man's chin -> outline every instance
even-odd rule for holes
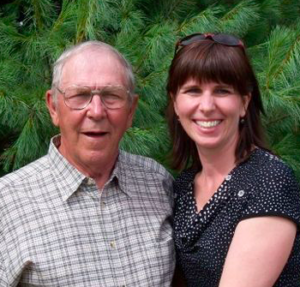
[[[107,149],[103,149],[91,150],[87,151],[83,154],[82,159],[85,162],[89,164],[101,164],[113,161],[115,161],[116,158],[118,154],[118,149],[114,150],[109,149],[105,148]]]

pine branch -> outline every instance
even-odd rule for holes
[[[51,66],[65,48],[83,40],[96,39],[110,43],[123,53],[133,65],[137,81],[137,92],[140,96],[139,105],[134,119],[133,128],[127,132],[121,145],[125,150],[154,157],[165,164],[166,155],[170,149],[170,143],[164,118],[167,99],[165,88],[167,73],[174,51],[175,42],[179,37],[196,32],[218,32],[233,33],[243,37],[251,48],[247,50],[250,55],[259,79],[266,113],[263,121],[271,144],[280,155],[294,167],[293,155],[300,154],[299,146],[300,106],[299,100],[300,88],[300,45],[299,41],[300,29],[297,19],[300,6],[299,0],[228,1],[224,0],[218,1],[218,5],[208,6],[215,1],[177,0],[83,0],[79,1],[67,0],[58,1],[46,0],[20,0],[0,7],[0,130],[0,147],[0,156],[7,171],[25,164],[46,152],[49,139],[57,130],[53,128],[44,101],[44,93],[51,83]],[[285,26],[272,29],[279,23],[288,23],[290,27]],[[61,8],[54,7],[61,3]],[[286,19],[291,12],[291,19]]]
[[[146,101],[141,98],[139,100],[139,105],[135,115],[133,126],[138,128],[139,127],[145,129],[143,128],[148,128],[154,124],[155,123],[161,122],[164,118],[158,113],[157,112],[157,107],[152,105],[149,105]],[[145,98],[151,95],[147,95],[143,98]]]
[[[171,3],[170,8],[168,11],[165,15],[165,18],[168,19],[169,19],[172,14],[176,11],[176,7],[177,9],[180,5],[182,3],[187,2],[184,0],[175,0],[173,4],[173,6]]]
[[[285,115],[280,115],[280,116],[274,119],[267,121],[266,126],[274,125],[275,124],[280,122],[285,119],[289,117],[289,115],[283,114]]]
[[[252,25],[253,26],[260,17],[258,11],[258,7],[254,1],[247,0],[242,1],[227,13],[220,19],[219,26],[220,30],[227,33],[241,36],[245,35]]]
[[[224,10],[221,6],[211,6],[195,16],[182,22],[182,23],[179,27],[178,32],[183,35],[186,35],[191,34],[197,32],[217,32],[219,29],[220,24],[219,23],[220,19],[216,17]]]
[[[120,146],[123,149],[135,154],[138,154],[154,158],[157,158],[157,151],[161,152],[166,154],[169,146],[169,140],[164,136],[167,132],[165,124],[160,123],[155,125],[148,129],[132,128],[127,131],[122,140]],[[155,149],[152,148],[155,147]]]
[[[40,32],[49,26],[49,21],[51,24],[53,15],[55,15],[55,7],[52,1],[48,0],[25,0],[24,4],[28,7],[25,12],[25,22],[29,22],[33,23],[35,29]]]
[[[29,111],[27,118],[20,134],[15,143],[8,149],[2,154],[1,159],[5,171],[12,169],[14,170],[19,168],[28,162],[40,157],[46,153],[50,138],[54,133],[54,129],[51,123],[47,109],[46,109],[44,101],[38,101]]]
[[[0,106],[1,114],[0,121],[1,125],[3,125],[7,126],[12,130],[18,130],[21,125],[23,124],[24,120],[27,116],[30,107],[23,101],[12,95],[8,96],[4,91],[1,91],[0,96]]]
[[[283,28],[277,27],[272,32],[270,36],[268,48],[268,58],[266,78],[266,87],[267,91],[269,89],[274,75],[278,69],[279,65],[279,63],[282,63],[286,57],[287,53],[290,48],[290,40],[293,35],[291,30],[287,28]]]
[[[165,23],[161,23],[160,25],[156,24],[150,27],[146,33],[140,46],[143,47],[140,51],[140,57],[137,65],[134,70],[135,73],[139,74],[142,67],[147,72],[151,67],[155,67],[160,64],[161,60],[168,55],[173,48],[175,41],[175,32],[177,27],[175,23],[169,22]]]
[[[279,75],[283,73],[286,65],[291,61],[295,54],[295,49],[296,50],[300,51],[300,35],[298,35],[294,41],[290,44],[289,48],[286,53],[286,55],[282,62],[281,63],[277,68],[277,70],[272,76],[273,79],[277,78]],[[269,84],[269,82],[266,83]]]
[[[98,1],[96,0],[83,0],[84,4],[84,9],[82,9],[83,7],[78,5],[78,19],[77,28],[76,43],[80,43],[84,40],[90,38],[87,36],[94,36],[93,25],[93,19],[94,11],[99,11]]]

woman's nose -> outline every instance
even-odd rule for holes
[[[213,111],[215,108],[215,100],[213,96],[210,92],[204,92],[199,99],[199,108],[202,112],[207,113]]]

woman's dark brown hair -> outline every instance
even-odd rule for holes
[[[172,156],[172,167],[179,170],[191,166],[200,169],[202,168],[195,142],[186,134],[180,123],[174,110],[174,101],[179,90],[188,80],[192,79],[200,83],[214,82],[226,84],[231,86],[242,96],[246,95],[250,93],[251,97],[244,119],[244,123],[239,125],[239,140],[235,151],[236,163],[242,162],[249,156],[254,145],[263,148],[266,146],[263,138],[260,118],[260,114],[264,112],[257,80],[245,51],[244,48],[237,46],[227,46],[217,43],[210,39],[206,39],[182,47],[175,55],[170,67],[167,85],[167,89],[169,100],[167,112],[167,117],[171,138],[173,143]]]

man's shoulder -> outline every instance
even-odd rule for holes
[[[146,198],[151,201],[156,203],[165,204],[165,208],[170,208],[173,204],[173,178],[171,174],[160,164],[156,161],[150,158],[121,151],[118,159],[119,163],[120,173],[119,173],[121,181],[120,182],[124,183],[127,189],[140,198]]]
[[[160,174],[166,176],[166,175],[170,175],[166,168],[164,167],[159,163],[153,159],[148,157],[129,153],[124,151],[120,151],[119,161],[121,162],[122,166],[124,166],[131,169],[132,170],[145,172],[147,173],[152,172]]]
[[[0,178],[0,189],[2,189],[9,186],[18,184],[22,184],[23,181],[30,181],[30,179],[36,177],[36,175],[40,175],[43,171],[49,168],[48,166],[48,162],[47,155],[46,155],[30,163],[19,169],[4,176]]]

